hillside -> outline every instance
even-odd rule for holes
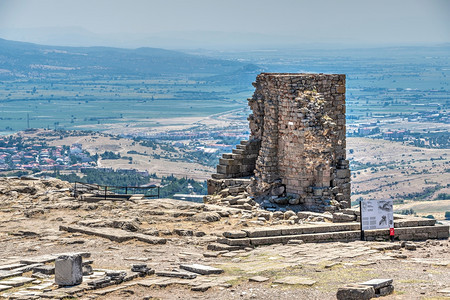
[[[225,74],[231,73],[245,66],[245,64],[236,61],[216,59],[157,48],[149,48],[127,49],[104,47],[69,47],[41,45],[0,39],[0,79],[37,78],[45,79],[75,77],[87,78],[120,76],[122,78],[132,77],[141,78],[184,75],[188,76],[197,75],[201,76]]]

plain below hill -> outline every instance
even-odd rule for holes
[[[128,49],[105,47],[73,47],[41,45],[0,39],[0,79],[6,80],[23,79],[60,79],[121,77],[122,78],[139,78],[178,77],[183,76],[187,78],[215,76],[225,74],[232,74],[244,68],[257,69],[253,66],[248,67],[243,63],[237,61],[217,59],[157,48],[148,48]]]

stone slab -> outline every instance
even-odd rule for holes
[[[55,272],[55,266],[51,265],[42,265],[44,266],[40,266],[33,268],[33,273],[39,273],[47,275],[53,275]]]
[[[361,285],[372,286],[375,290],[391,285],[392,285],[393,279],[374,279],[361,283],[359,284]]]
[[[450,287],[448,288],[442,289],[437,291],[437,293],[446,294],[450,294]]]
[[[336,295],[338,300],[367,300],[372,298],[375,297],[375,291],[373,287],[372,286],[368,286],[355,284],[349,284],[349,285],[339,288]]]
[[[97,295],[104,295],[126,288],[128,288],[128,286],[115,286],[117,287],[108,288],[94,291],[93,293]]]
[[[137,240],[151,244],[166,244],[167,240],[167,239],[144,234],[133,234],[133,238],[134,238]]]
[[[225,272],[221,269],[205,265],[200,264],[196,264],[186,265],[182,264],[184,265],[180,265],[180,268],[188,271],[191,272],[203,275],[218,274]]]
[[[199,285],[193,286],[191,288],[192,291],[197,291],[204,292],[208,290],[210,288],[216,286],[215,284],[211,283],[204,283]]]
[[[93,228],[77,226],[59,226],[61,231],[73,232],[77,232],[89,235],[97,236],[118,242],[122,242],[127,241],[133,239],[133,237],[131,234],[120,229],[106,228]]]
[[[131,233],[120,229],[110,228],[95,228],[85,227],[72,225],[70,226],[60,226],[61,231],[84,233],[83,234],[96,236],[108,239],[114,241],[118,242],[122,242],[134,239],[144,242],[152,244],[164,244],[168,241],[164,238],[161,238],[139,233]]]
[[[231,231],[229,232],[224,232],[223,235],[224,237],[229,238],[243,238],[247,237],[247,233],[243,231]]]
[[[37,267],[43,266],[43,263],[34,263],[36,264],[32,264],[26,265],[22,267],[12,270],[12,271],[23,272],[23,273],[28,272],[32,270]]]
[[[0,270],[10,270],[25,266],[25,264],[19,263],[14,263],[16,264],[0,265]]]
[[[264,282],[269,280],[269,278],[268,277],[260,276],[255,276],[250,278],[249,277],[249,281],[256,282]]]
[[[7,290],[13,287],[9,285],[4,285],[0,284],[0,292],[3,291]]]
[[[0,285],[3,285],[15,287],[21,286],[25,284],[29,283],[35,280],[35,278],[26,277],[18,276],[20,277],[15,277],[5,280],[0,281]]]
[[[5,278],[16,276],[20,276],[25,272],[21,271],[17,271],[11,270],[13,271],[0,271],[0,280],[1,280]]]
[[[196,274],[184,272],[163,271],[162,271],[158,271],[160,272],[156,272],[157,277],[158,276],[169,277],[173,277],[185,279],[194,279],[198,276]]]
[[[52,282],[45,282],[38,285],[35,285],[27,288],[30,290],[44,290],[49,288],[55,284]]]
[[[44,255],[42,256],[26,258],[20,260],[20,263],[29,265],[38,263],[43,264],[55,261],[55,259],[59,256],[57,255]]]
[[[317,282],[308,278],[293,276],[287,276],[282,278],[281,278],[274,281],[273,283],[279,284],[296,285],[304,285],[311,286],[315,284]]]

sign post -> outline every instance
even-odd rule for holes
[[[393,202],[392,198],[387,200],[364,200],[360,201],[360,208],[361,230],[361,240],[364,240],[364,230],[381,229],[390,228],[390,237],[393,241],[394,233]]]

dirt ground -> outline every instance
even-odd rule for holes
[[[65,184],[53,184],[32,194],[12,193],[12,189],[17,189],[18,183],[8,182],[9,190],[2,186],[0,217],[0,266],[27,258],[66,252],[90,252],[93,269],[129,270],[132,265],[144,263],[157,271],[169,271],[178,269],[180,264],[195,263],[213,266],[224,270],[223,274],[199,276],[195,279],[179,279],[152,275],[132,280],[126,283],[97,290],[79,291],[66,297],[85,299],[319,299],[335,299],[338,288],[349,283],[357,283],[376,278],[392,278],[396,292],[382,299],[443,299],[450,295],[442,290],[450,288],[450,240],[431,240],[413,243],[417,250],[391,249],[392,245],[400,243],[358,241],[346,243],[341,242],[296,244],[280,244],[220,252],[207,250],[207,246],[218,239],[226,231],[263,226],[269,224],[260,221],[250,212],[213,206],[166,199],[146,200],[140,202],[108,201],[92,202],[74,201],[64,190]],[[108,228],[126,225],[134,230],[166,239],[166,244],[152,244],[131,240],[120,243],[105,238],[84,234],[61,231],[60,226],[81,225],[93,228]],[[286,284],[286,278],[313,280],[314,284]],[[24,286],[0,293],[4,297],[28,288]],[[251,282],[250,277],[261,276],[268,278],[263,282]],[[219,212],[221,217],[208,220],[204,217]],[[66,289],[51,286],[50,290],[63,293]],[[193,291],[198,286],[205,287],[204,291]],[[289,224],[280,220],[282,226]]]

